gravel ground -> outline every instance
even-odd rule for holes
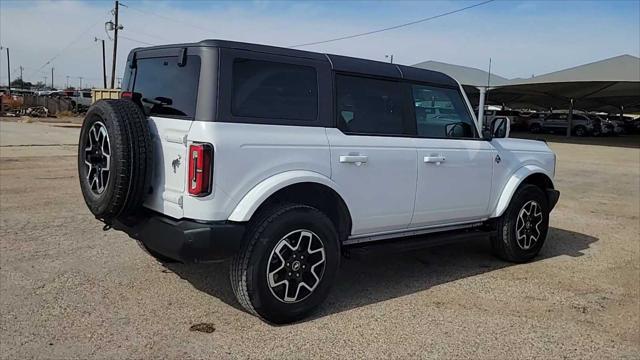
[[[288,326],[271,326],[240,310],[228,285],[227,263],[200,265],[159,264],[122,233],[104,230],[84,206],[76,175],[75,147],[71,146],[5,146],[33,144],[34,134],[50,131],[51,125],[19,124],[10,129],[2,122],[0,132],[0,359],[44,358],[304,358],[516,358],[640,358],[640,149],[636,146],[613,146],[549,143],[558,154],[557,186],[563,194],[552,216],[550,234],[540,256],[530,264],[514,265],[494,259],[485,241],[451,245],[403,254],[359,253],[342,263],[337,284],[321,309],[308,320]],[[77,138],[77,129],[55,128],[66,132],[60,139]],[[189,330],[194,324],[207,323],[210,333]]]

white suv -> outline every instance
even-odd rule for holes
[[[250,312],[277,324],[300,319],[323,302],[336,275],[342,253],[354,245],[413,242],[430,243],[474,237],[490,238],[494,252],[506,260],[522,262],[532,259],[540,250],[547,234],[549,214],[560,196],[553,183],[556,157],[544,142],[503,138],[508,132],[508,121],[497,121],[489,134],[479,131],[467,99],[458,82],[445,74],[394,64],[266,46],[216,40],[134,49],[128,57],[121,100],[100,100],[89,109],[82,128],[78,157],[79,178],[84,198],[92,213],[109,227],[125,231],[161,261],[202,262],[232,258],[230,273],[232,287],[240,303]],[[442,108],[438,117],[427,116],[435,108]]]

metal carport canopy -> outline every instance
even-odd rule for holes
[[[629,55],[622,55],[527,79],[512,79],[509,84],[501,84],[489,90],[489,102],[503,104],[513,107],[531,107],[547,109],[552,108],[568,108],[573,98],[575,108],[590,111],[620,112],[623,108],[627,111],[640,111],[640,58]]]
[[[531,83],[501,86],[489,89],[488,103],[504,105],[514,108],[557,109],[568,109],[573,98],[574,108],[586,111],[597,111],[617,113],[622,111],[633,112],[640,111],[640,81],[570,81],[566,82]]]

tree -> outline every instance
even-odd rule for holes
[[[20,78],[13,80],[10,85],[11,87],[22,88],[30,88],[34,85],[30,82],[25,82],[21,79]]]

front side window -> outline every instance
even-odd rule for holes
[[[177,117],[193,118],[195,114],[200,70],[200,56],[189,55],[183,67],[178,65],[179,57],[146,58],[138,59],[133,91],[136,95],[136,100],[141,103],[147,114],[151,115]]]
[[[401,135],[406,134],[405,128],[406,98],[404,89],[402,84],[398,82],[383,80],[342,75],[336,75],[336,101],[338,124],[341,129],[348,133],[380,135]]]
[[[420,136],[436,138],[474,138],[478,137],[474,122],[462,97],[459,91],[452,89],[421,85],[412,85],[412,89],[414,101],[417,130],[417,134]]]
[[[273,119],[281,119],[313,121],[317,119],[318,107],[318,90],[316,70],[312,67],[251,59],[235,59],[233,64],[232,97],[232,112],[233,116]]]

